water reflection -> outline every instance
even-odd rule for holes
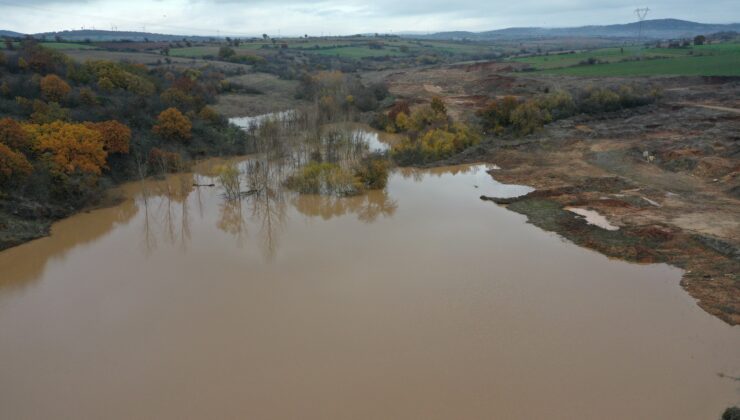
[[[235,237],[239,247],[243,246],[245,238],[247,234],[247,225],[243,211],[241,198],[236,200],[223,200],[220,206],[219,218],[216,226],[222,231]]]
[[[398,206],[396,201],[390,198],[385,190],[369,192],[360,196],[352,197],[339,197],[328,195],[294,195],[290,203],[302,214],[309,217],[320,217],[323,221],[349,214],[355,214],[358,220],[367,223],[375,222],[379,217],[392,217]]]
[[[281,234],[287,227],[291,214],[324,220],[352,216],[364,223],[373,223],[380,219],[393,217],[398,207],[398,200],[390,196],[387,189],[372,191],[362,195],[350,197],[299,194],[283,189],[282,182],[296,164],[294,160],[285,156],[281,159],[243,158],[237,162],[245,189],[251,193],[232,200],[225,197],[221,188],[207,186],[218,182],[211,169],[218,161],[202,167],[196,173],[169,175],[166,179],[140,181],[125,185],[119,192],[127,197],[119,206],[77,215],[55,224],[53,235],[0,253],[0,270],[3,274],[0,287],[10,284],[19,284],[39,277],[48,261],[63,258],[70,249],[95,241],[118,226],[134,220],[139,227],[140,249],[149,256],[162,247],[175,248],[183,252],[188,252],[192,241],[199,239],[192,232],[192,224],[210,220],[213,208],[217,214],[212,223],[220,231],[233,239],[236,247],[244,248],[251,233],[265,260],[274,260],[280,246]],[[442,168],[424,169],[396,168],[393,176],[419,183],[426,177],[436,177],[466,174],[471,188],[475,186],[492,194],[505,194],[502,189],[523,187],[499,184],[486,173],[486,165],[463,165]],[[34,248],[34,259],[16,257],[27,252],[26,247]]]
[[[139,213],[139,207],[132,200],[124,200],[119,204],[113,207],[96,210],[90,213],[81,213],[57,223],[52,227],[51,236],[38,239],[22,245],[0,252],[0,287],[20,286],[41,276],[48,262],[59,260],[63,260],[68,253],[76,248],[92,243],[104,236],[117,226],[130,222]]]
[[[169,245],[178,245],[183,251],[187,250],[191,237],[189,198],[195,188],[195,175],[190,173],[172,175],[163,180],[153,181],[139,181],[140,189],[134,201],[137,205],[143,209],[142,234],[143,249],[149,254],[157,248],[160,240]],[[202,205],[202,201],[198,200]]]
[[[438,178],[451,175],[464,175],[468,183],[467,187],[475,189],[477,194],[491,197],[504,198],[510,198],[524,195],[534,191],[534,188],[525,185],[507,184],[500,183],[491,177],[490,173],[498,167],[493,164],[467,164],[459,165],[421,169],[417,168],[399,168],[398,173],[405,179],[411,179],[415,182],[419,182],[423,181],[424,177],[433,177]]]
[[[386,139],[365,127],[355,124],[334,124],[322,127],[311,124],[311,116],[295,112],[279,114],[279,118],[260,118],[249,122],[248,127],[257,142],[257,154],[244,158],[208,161],[198,165],[193,173],[171,175],[159,180],[143,180],[122,186],[118,191],[125,199],[120,205],[86,214],[80,214],[56,224],[53,236],[0,253],[0,270],[3,274],[0,284],[21,283],[41,276],[47,262],[64,257],[69,250],[100,238],[117,227],[131,221],[138,227],[139,249],[148,256],[164,248],[174,248],[186,254],[201,237],[193,232],[193,225],[209,224],[232,239],[237,248],[246,248],[250,237],[265,260],[274,260],[280,248],[281,238],[291,218],[318,218],[325,221],[350,216],[364,223],[373,223],[380,219],[393,217],[398,207],[397,198],[391,197],[387,189],[372,191],[359,196],[349,197],[298,194],[283,188],[283,182],[291,173],[311,159],[351,164],[369,153],[388,149]],[[469,165],[424,170],[401,168],[395,170],[393,177],[421,182],[426,176],[473,174],[481,179],[474,182],[483,186],[500,186],[485,173],[487,166]],[[226,197],[214,167],[225,162],[238,167],[240,192],[233,198]],[[27,255],[27,248],[33,248],[34,258],[17,258],[16,255]]]
[[[207,162],[195,173],[127,184],[122,190],[128,198],[119,206],[78,215],[55,225],[55,235],[0,254],[0,272],[6,285],[41,278],[19,293],[9,288],[0,289],[0,405],[9,418],[66,416],[76,418],[136,417],[168,418],[205,417],[219,409],[227,417],[282,418],[352,418],[357,413],[378,413],[377,401],[394,401],[399,392],[412,401],[430,401],[433,406],[386,403],[382,408],[387,418],[486,418],[528,410],[524,417],[597,418],[606,411],[610,418],[707,418],[737,399],[737,383],[716,373],[737,377],[739,335],[699,309],[677,285],[681,271],[664,266],[644,266],[618,262],[568,244],[525,223],[522,216],[477,199],[479,189],[503,190],[480,165],[392,173],[387,189],[349,198],[299,195],[282,189],[280,180],[295,162],[290,153],[277,160],[254,156],[236,161],[246,194],[228,200],[220,186],[192,186],[218,184]],[[330,414],[306,409],[340,396],[348,405]],[[196,406],[170,403],[198,396]],[[406,378],[391,384],[383,378]]]

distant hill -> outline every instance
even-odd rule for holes
[[[482,40],[509,40],[547,38],[582,37],[615,38],[637,38],[639,23],[634,23],[596,26],[586,26],[567,28],[548,28],[532,27],[510,28],[481,32],[456,31],[452,32],[441,32],[417,37],[429,39],[459,39]],[[647,39],[670,39],[690,37],[701,34],[707,34],[725,31],[735,31],[740,32],[740,23],[726,24],[707,24],[675,19],[644,20],[642,32],[643,37]]]
[[[25,35],[17,32],[5,30],[0,30],[0,37],[20,37]]]
[[[39,39],[45,38],[51,40],[58,36],[67,41],[84,41],[88,40],[96,42],[105,41],[177,41],[185,39],[193,41],[213,39],[213,37],[161,34],[156,33],[125,31],[87,30],[68,30],[70,31],[51,32],[31,34],[34,38]],[[0,30],[0,36],[23,37],[27,35],[16,32]]]
[[[513,40],[578,37],[595,38],[616,38],[633,39],[637,37],[639,23],[634,22],[625,24],[587,26],[563,28],[518,27],[481,32],[454,31],[423,34],[408,32],[399,35],[412,38],[450,40],[448,39],[493,40]],[[109,41],[177,41],[185,39],[192,41],[205,41],[216,37],[165,34],[127,31],[85,30],[71,30],[65,31],[30,34],[37,39],[45,38],[51,40],[58,36],[64,40],[77,42],[89,40],[94,42]],[[691,37],[700,34],[707,35],[712,33],[730,31],[740,32],[740,23],[726,24],[707,24],[675,19],[658,19],[643,21],[643,37],[647,39],[671,39]],[[0,37],[22,37],[27,35],[13,31],[0,30]]]

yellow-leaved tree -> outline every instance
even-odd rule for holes
[[[189,119],[176,108],[172,107],[161,112],[157,118],[157,124],[152,128],[155,133],[168,140],[184,142],[189,141],[191,137],[191,133],[192,125]]]
[[[52,171],[58,174],[71,174],[77,171],[88,174],[99,175],[106,163],[107,153],[104,148],[103,135],[98,131],[87,127],[83,124],[75,124],[57,121],[47,124],[28,124],[23,127],[33,138],[34,149],[51,163]]]

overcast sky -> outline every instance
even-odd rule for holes
[[[25,0],[0,0],[0,29],[31,33],[83,28],[130,30],[178,34],[250,36],[265,33],[272,35],[331,35],[382,32],[429,32],[453,30],[481,31],[516,26],[560,27],[631,22],[635,20],[633,10],[647,5],[652,10],[647,18],[675,18],[711,23],[728,23],[740,21],[740,10],[737,0],[707,0],[699,3],[694,0],[652,0],[641,5],[618,0],[382,0],[325,0],[316,2],[295,0]]]

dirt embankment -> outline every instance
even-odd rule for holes
[[[530,185],[538,190],[514,200],[490,199],[528,217],[530,222],[546,230],[556,232],[576,243],[613,257],[638,262],[666,262],[685,269],[682,285],[702,308],[731,324],[740,324],[740,146],[739,81],[695,78],[619,79],[589,79],[500,75],[496,67],[447,67],[434,70],[426,69],[420,74],[391,74],[388,79],[393,94],[424,101],[433,94],[441,94],[455,115],[472,114],[476,105],[494,97],[509,94],[528,96],[545,89],[582,87],[599,83],[648,83],[661,86],[665,92],[658,104],[596,116],[583,115],[552,123],[539,133],[522,138],[495,138],[439,164],[489,161],[502,169],[490,171],[497,181]],[[618,230],[610,230],[588,223],[585,218],[569,211],[568,206],[597,212]],[[425,86],[435,86],[434,93]]]
[[[498,181],[529,184],[537,188],[536,192],[506,204],[510,209],[528,215],[531,222],[547,230],[554,231],[579,244],[599,251],[609,256],[640,262],[667,262],[686,269],[682,284],[704,309],[732,324],[740,324],[740,140],[740,116],[720,110],[656,105],[600,118],[583,117],[557,123],[537,135],[519,141],[519,145],[491,144],[479,149],[477,158],[495,163],[503,169],[493,172]],[[571,206],[597,211],[620,230],[610,231],[589,224],[564,208]]]

